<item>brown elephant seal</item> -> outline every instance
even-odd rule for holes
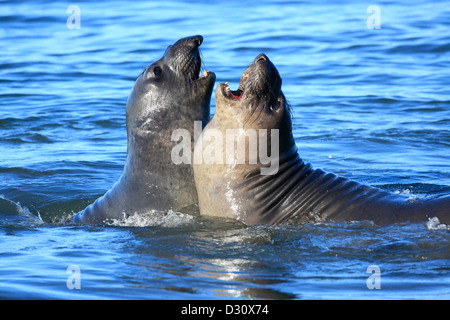
[[[238,90],[232,91],[226,83],[217,85],[215,100],[216,113],[202,133],[195,146],[194,174],[199,197],[199,206],[201,214],[236,219],[248,225],[261,224],[269,225],[324,221],[355,221],[370,220],[377,224],[387,224],[405,221],[425,221],[433,217],[438,217],[441,223],[450,223],[450,196],[445,196],[433,199],[411,201],[406,196],[394,194],[358,183],[312,167],[300,158],[293,136],[290,110],[281,88],[281,78],[276,68],[265,55],[261,54],[254,61],[241,78]],[[244,148],[245,155],[239,155],[239,148]],[[271,159],[267,155],[271,149]]]
[[[194,36],[181,39],[167,49],[162,58],[149,65],[138,77],[127,102],[126,111],[127,141],[127,157],[121,177],[107,193],[74,217],[74,223],[99,224],[112,219],[120,219],[136,213],[146,213],[151,211],[166,212],[171,209],[179,211],[198,202],[191,164],[175,164],[171,158],[171,151],[175,144],[171,139],[172,132],[177,129],[184,128],[193,134],[195,121],[201,121],[205,126],[209,119],[211,96],[215,80],[215,73],[205,71],[199,78],[201,66],[199,47],[203,40],[202,36]]]

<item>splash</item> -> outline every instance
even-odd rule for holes
[[[195,218],[191,215],[187,214],[170,210],[166,213],[162,213],[156,210],[152,210],[148,212],[143,214],[137,214],[131,215],[123,219],[114,219],[108,224],[113,226],[142,227],[154,226],[165,227],[177,227],[188,224],[192,223]]]
[[[449,226],[445,224],[441,224],[438,218],[436,217],[432,217],[434,218],[430,218],[428,222],[426,224],[428,230],[450,230],[450,226]]]
[[[414,202],[420,199],[419,198],[416,194],[415,196],[410,189],[404,189],[402,190],[398,190],[394,191],[395,194],[408,195],[409,195],[408,202]]]

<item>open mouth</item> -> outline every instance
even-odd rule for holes
[[[248,87],[247,83],[249,82],[250,78],[250,74],[246,71],[242,76],[240,80],[239,86],[237,90],[231,90],[227,81],[223,86],[223,95],[228,98],[230,99],[237,100],[241,100],[243,97],[245,90],[246,87]]]
[[[226,82],[224,88],[224,95],[229,98],[236,100],[240,100],[243,96],[244,92],[242,88],[240,88],[236,90],[231,90],[229,86],[228,87],[228,82]]]

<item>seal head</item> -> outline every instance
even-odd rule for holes
[[[251,126],[254,121],[256,125],[263,121],[268,123],[273,120],[272,127],[276,127],[279,119],[283,117],[278,115],[283,113],[287,107],[286,100],[281,90],[281,85],[282,81],[278,71],[266,55],[260,54],[247,69],[243,74],[240,81],[238,90],[231,90],[227,83],[222,83],[218,85],[216,93],[216,100],[219,107],[215,112],[221,113],[223,108],[228,108],[239,109],[234,111],[228,111],[234,113],[235,117],[239,118],[240,123]],[[266,120],[267,116],[271,117]]]

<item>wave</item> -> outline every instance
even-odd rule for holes
[[[31,213],[28,208],[23,206],[18,202],[13,201],[7,198],[3,195],[0,195],[0,210],[1,224],[4,225],[8,222],[14,224],[21,222],[25,222],[28,224],[42,224],[45,222],[39,217],[41,216],[36,216]],[[17,221],[17,217],[21,218],[20,221]]]
[[[387,54],[404,53],[411,54],[412,52],[416,54],[419,53],[445,53],[450,51],[450,44],[446,43],[442,44],[437,44],[425,43],[427,44],[407,45],[398,45],[391,48],[387,50]]]
[[[12,135],[12,136],[1,138],[0,141],[7,143],[20,143],[18,144],[27,143],[51,143],[55,142],[55,141],[44,135],[36,133],[32,134],[33,133],[29,133],[25,134],[22,134],[19,136]]]

